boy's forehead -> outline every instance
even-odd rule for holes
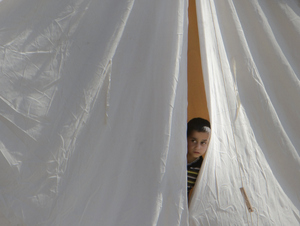
[[[194,130],[190,133],[189,137],[209,137],[210,133],[208,132],[201,132]]]

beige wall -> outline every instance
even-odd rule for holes
[[[201,62],[199,41],[197,20],[196,11],[195,0],[189,0],[189,11],[188,9],[189,16],[188,39],[188,57],[187,55],[188,63],[188,120],[189,120],[195,117],[201,117],[209,120],[209,117],[205,92],[203,79]]]

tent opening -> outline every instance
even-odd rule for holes
[[[203,76],[201,61],[200,48],[199,39],[197,18],[196,11],[196,5],[195,0],[189,0],[188,17],[189,17],[188,34],[188,44],[187,61],[188,67],[187,71],[188,83],[188,106],[187,113],[188,111],[188,116],[187,120],[189,120],[196,117],[200,117],[209,120],[209,115],[207,105],[205,90]]]
[[[193,118],[200,117],[205,119],[209,121],[209,116],[206,98],[204,82],[201,62],[200,47],[198,28],[196,9],[196,4],[195,0],[189,0],[188,16],[189,20],[188,29],[188,40],[187,61],[188,93],[188,97],[187,122]],[[193,187],[189,194],[188,200],[190,200],[191,196],[193,192]],[[205,154],[202,156],[205,157]]]

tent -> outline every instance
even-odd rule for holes
[[[38,0],[1,0],[0,5],[0,226],[73,226],[194,225],[300,225],[300,210],[299,105],[299,69],[300,6],[297,0],[219,0],[186,1],[176,0],[153,1],[83,0],[44,1]],[[188,118],[198,116],[209,118],[212,125],[211,142],[189,204],[186,195],[186,123]],[[188,30],[188,24],[196,26],[197,30]],[[244,187],[245,197],[239,189]]]

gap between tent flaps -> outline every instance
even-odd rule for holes
[[[187,63],[187,70],[188,94],[187,121],[198,117],[203,118],[210,121],[209,112],[208,110],[204,83],[202,65],[201,63],[200,46],[198,27],[196,8],[196,4],[195,0],[189,0],[188,15],[189,22],[188,27],[188,40]],[[188,200],[189,200],[192,195],[194,189],[192,187]],[[205,157],[205,154],[202,156]]]

